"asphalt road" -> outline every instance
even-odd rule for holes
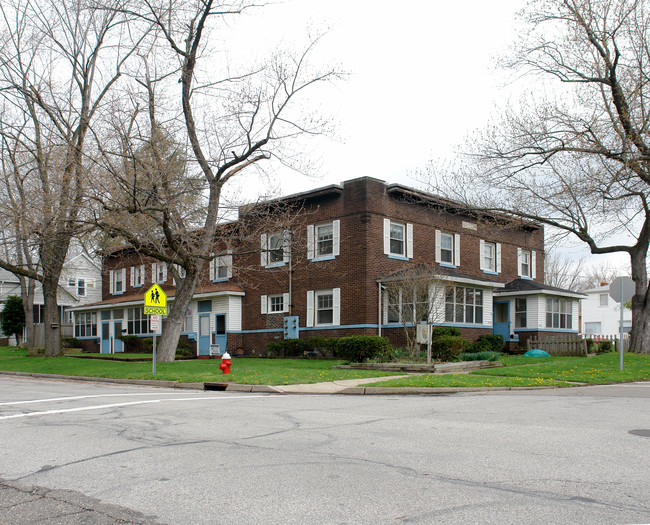
[[[532,523],[593,524],[650,523],[650,383],[537,391],[459,394],[450,396],[367,396],[238,394],[6,377],[0,377],[0,524],[148,523],[171,524],[331,524]]]

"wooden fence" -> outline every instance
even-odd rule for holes
[[[579,336],[573,335],[562,335],[558,336],[550,336],[539,339],[527,339],[527,349],[541,349],[554,356],[580,356],[587,355],[587,348],[586,341]]]
[[[619,348],[619,337],[610,335],[586,334],[584,338],[593,340],[595,345],[608,341],[612,343],[613,348],[615,348],[618,352]],[[630,338],[629,333],[625,333],[623,336],[623,351],[629,351]]]

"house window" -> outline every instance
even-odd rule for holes
[[[339,255],[340,232],[340,220],[334,220],[334,221],[318,225],[309,225],[307,228],[307,255],[308,259],[329,258],[335,257]]]
[[[387,323],[396,323],[400,322],[400,302],[401,290],[390,290],[386,292]]]
[[[97,336],[97,317],[95,312],[75,313],[75,337],[90,337]]]
[[[498,251],[497,247],[497,243],[481,241],[481,270],[488,272],[498,272],[498,266],[497,261],[498,257],[497,253]]]
[[[391,289],[386,292],[387,322],[392,323],[400,322],[409,324],[428,321],[432,309],[431,306],[428,286],[418,287],[408,287]]]
[[[334,233],[333,226],[332,223],[316,226],[316,257],[325,256],[333,254],[334,240]]]
[[[70,287],[72,288],[76,286],[76,281],[74,277],[72,277],[68,279],[68,287]]]
[[[81,297],[86,295],[86,284],[84,279],[78,279],[77,284],[77,295]]]
[[[134,287],[140,287],[144,285],[145,277],[145,270],[144,265],[139,265],[137,266],[131,267],[131,285]]]
[[[572,329],[572,301],[556,298],[547,298],[546,304],[547,308],[546,317],[546,328]]]
[[[405,239],[404,230],[404,226],[405,225],[391,222],[390,225],[390,253],[394,255],[404,256],[404,237]]]
[[[532,260],[531,254],[529,250],[525,250],[519,249],[519,277],[532,277],[532,269],[531,271],[532,264],[531,260]]]
[[[111,279],[111,293],[116,294],[123,293],[125,290],[125,285],[126,269],[115,270],[111,271],[110,275]]]
[[[333,323],[333,312],[334,306],[333,295],[332,291],[316,292],[316,325],[328,325]]]
[[[289,311],[289,293],[285,294],[263,295],[261,297],[261,311],[263,314],[272,313],[280,313]]]
[[[413,225],[394,222],[389,219],[384,219],[384,253],[390,256],[409,259],[413,257]]]
[[[447,286],[445,292],[445,321],[448,322],[472,324],[483,324],[483,290],[473,288],[457,286]]]
[[[186,312],[186,314],[184,318],[182,331],[185,333],[188,333],[193,331],[193,323],[192,310],[188,308]]]
[[[605,307],[608,306],[608,294],[600,294],[600,305],[601,307]]]
[[[284,257],[283,242],[283,238],[282,234],[274,234],[269,236],[268,243],[268,260],[270,264],[278,263],[283,262]]]
[[[526,328],[527,324],[527,300],[524,298],[515,298],[515,328]]]
[[[435,260],[438,264],[452,266],[459,266],[460,260],[460,235],[444,233],[439,230],[436,230],[435,235]]]
[[[154,283],[163,284],[167,281],[167,267],[165,263],[152,263],[152,280]]]
[[[279,265],[288,261],[289,255],[289,240],[290,232],[286,231],[268,235],[266,234],[261,234],[261,262],[262,266]]]
[[[211,260],[210,265],[210,279],[214,281],[215,280],[222,280],[229,279],[232,275],[232,254],[226,254],[224,255],[220,255]]]
[[[127,327],[128,333],[132,335],[145,334],[151,333],[149,326],[149,316],[143,314],[143,308],[130,308],[126,310],[128,316]]]
[[[585,333],[588,334],[600,334],[602,333],[601,322],[586,322],[585,325]]]

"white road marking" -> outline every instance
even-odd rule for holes
[[[207,400],[214,400],[250,398],[270,398],[275,396],[261,395],[255,395],[253,396],[230,396],[226,397],[206,396],[187,398],[158,399],[99,405],[74,408],[44,411],[16,414],[5,416],[0,416],[0,420],[21,418],[45,415],[58,414],[102,409],[134,405],[158,403],[162,401],[184,401]]]
[[[182,392],[171,392],[167,393],[163,392],[149,392],[147,393],[117,393],[109,394],[87,395],[40,399],[6,402],[0,403],[0,406],[28,404],[48,402],[64,401],[84,399],[108,397],[118,397],[141,396],[151,396],[178,395]],[[195,394],[192,392],[187,392],[187,395]]]

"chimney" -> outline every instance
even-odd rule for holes
[[[608,284],[608,282],[606,281],[601,281],[600,286],[603,287],[607,286]]]

